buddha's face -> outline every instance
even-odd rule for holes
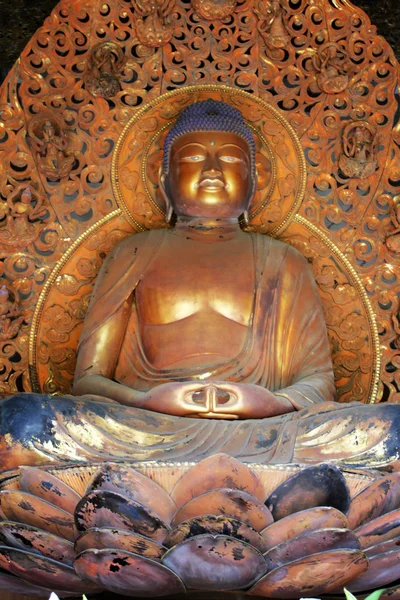
[[[179,137],[172,145],[169,171],[165,181],[165,192],[175,212],[179,216],[218,218],[237,218],[247,209],[253,194],[253,184],[251,174],[251,158],[249,146],[245,140],[233,133],[217,131],[202,131],[185,134]]]

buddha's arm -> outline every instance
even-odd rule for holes
[[[290,247],[280,287],[282,305],[278,312],[275,332],[277,343],[277,374],[274,395],[286,398],[296,410],[321,402],[333,401],[335,397],[335,390],[330,348],[327,335],[325,319],[320,298],[313,273],[304,258]]]
[[[123,404],[133,404],[140,405],[146,394],[115,382],[113,378],[120,350],[130,313],[132,301],[132,295],[124,301],[120,308],[102,325],[93,332],[88,338],[84,340],[79,349],[78,358],[73,389],[75,395],[93,394],[111,399]]]

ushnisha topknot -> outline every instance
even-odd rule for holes
[[[169,169],[170,155],[173,142],[179,137],[187,133],[199,131],[218,131],[231,132],[236,134],[246,141],[249,145],[251,157],[251,168],[252,176],[255,176],[255,158],[256,152],[255,143],[251,132],[239,110],[226,103],[208,98],[207,100],[195,103],[185,108],[178,118],[175,124],[167,134],[164,145],[163,171],[166,175]]]

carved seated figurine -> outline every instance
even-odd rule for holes
[[[137,234],[121,242],[109,255],[99,275],[81,336],[73,396],[53,397],[30,394],[11,397],[0,404],[0,451],[2,468],[11,469],[21,464],[40,464],[113,460],[197,460],[222,451],[247,462],[311,464],[329,460],[346,467],[395,467],[399,456],[400,407],[396,405],[367,406],[357,403],[342,405],[334,403],[334,380],[324,317],[315,281],[305,259],[292,247],[260,234],[247,233],[239,227],[239,217],[246,214],[256,186],[255,142],[239,111],[226,104],[208,99],[185,109],[166,139],[160,182],[165,195],[168,221],[176,214],[176,224],[172,228]]]

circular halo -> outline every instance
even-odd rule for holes
[[[158,184],[158,171],[162,161],[164,139],[168,131],[172,127],[182,110],[191,104],[211,98],[225,102],[237,108],[242,114],[253,133],[256,144],[256,159],[258,174],[257,190],[250,207],[249,213],[251,229],[274,236],[279,235],[290,223],[298,211],[304,196],[306,183],[306,162],[299,139],[286,119],[275,109],[262,100],[244,91],[221,85],[200,85],[180,89],[164,94],[146,105],[128,122],[121,134],[113,154],[111,178],[116,201],[127,219],[137,231],[165,227],[165,206]]]

